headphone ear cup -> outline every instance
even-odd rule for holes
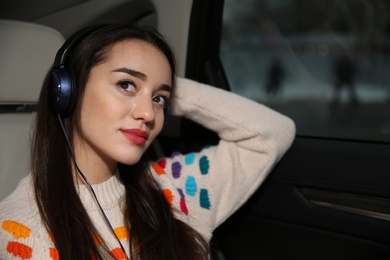
[[[70,71],[61,65],[61,66],[54,68],[51,72],[49,83],[49,98],[50,106],[53,112],[60,114],[64,118],[68,116],[72,112],[74,99],[73,97],[74,93],[74,84],[72,75]]]

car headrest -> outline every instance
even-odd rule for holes
[[[45,26],[27,22],[0,19],[0,103],[35,103],[38,99],[40,90],[44,79],[49,69],[53,63],[57,51],[61,46],[65,40],[59,32],[52,28]]]

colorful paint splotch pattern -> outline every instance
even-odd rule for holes
[[[170,156],[173,161],[169,167],[165,158],[151,165],[154,170],[159,176],[168,174],[172,174],[172,178],[175,180],[184,179],[185,184],[183,188],[176,188],[177,193],[167,188],[162,191],[163,195],[170,205],[172,206],[173,202],[175,199],[174,194],[179,194],[179,204],[180,210],[186,215],[188,215],[188,209],[186,203],[186,196],[196,197],[201,208],[207,209],[211,209],[211,205],[209,196],[209,192],[207,188],[201,186],[199,180],[203,176],[208,176],[210,169],[210,162],[208,157],[209,156],[195,153],[191,153],[184,155],[184,160],[176,159],[174,158],[179,158],[180,153],[175,152]],[[205,147],[202,149],[206,149],[210,147]],[[190,169],[189,166],[195,166]]]
[[[8,233],[12,235],[13,239],[8,242],[5,249],[9,254],[14,256],[20,259],[30,259],[34,257],[34,253],[33,246],[26,243],[26,239],[30,238],[32,236],[32,232],[30,228],[22,223],[11,220],[5,220],[2,224],[1,228]],[[120,240],[129,240],[129,233],[126,227],[121,226],[114,229],[116,234]],[[111,250],[111,251],[116,260],[123,260],[127,259],[125,254],[121,248],[115,248]],[[47,247],[47,253],[50,258],[54,260],[59,260],[59,255],[57,249],[53,247]],[[102,244],[102,239],[97,235],[94,240],[98,247]],[[47,234],[51,240],[51,235],[49,231]],[[93,256],[90,257],[93,259]]]

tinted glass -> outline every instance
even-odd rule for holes
[[[268,105],[292,117],[296,122],[298,135],[329,137],[390,142],[390,1],[346,0],[226,0],[225,4],[221,50],[221,59],[232,91]]]

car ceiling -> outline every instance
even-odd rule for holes
[[[1,4],[0,15],[0,19],[12,19],[33,22],[51,27],[61,32],[66,38],[76,31],[87,26],[99,23],[126,22],[131,22],[154,11],[154,6],[150,1],[144,0],[112,0],[108,1],[102,0],[88,0],[90,1],[70,0],[53,1],[47,0],[37,0],[33,1],[25,0],[6,1]]]
[[[50,0],[37,0],[31,1],[27,0],[14,0],[12,1],[7,1],[2,3],[0,11],[0,17],[4,19],[30,20],[34,20],[59,11],[69,8],[73,6],[79,5],[85,2],[89,2],[86,0],[58,0],[54,1]]]

